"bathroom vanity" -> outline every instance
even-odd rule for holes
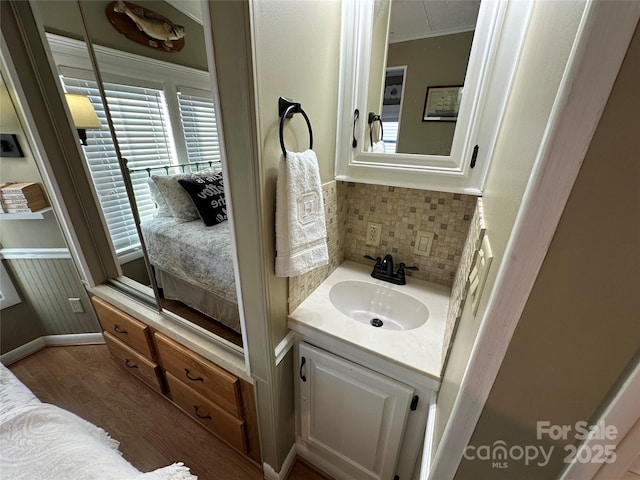
[[[439,387],[442,343],[449,297],[449,288],[409,278],[406,285],[396,285],[372,278],[370,267],[351,262],[344,262],[304,301],[289,316],[289,327],[297,333],[295,373],[296,381],[296,449],[298,454],[337,479],[417,479],[422,468],[427,468],[431,450],[431,436],[436,393]]]

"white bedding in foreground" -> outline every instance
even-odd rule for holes
[[[189,469],[181,464],[175,464],[143,474],[124,459],[118,449],[118,442],[110,437],[104,430],[61,408],[41,402],[5,367],[0,364],[0,470],[2,479],[21,480],[187,480],[198,479],[189,473]]]

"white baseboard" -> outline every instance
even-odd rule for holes
[[[46,345],[44,337],[40,337],[26,344],[19,347],[4,354],[0,355],[0,361],[3,365],[8,366],[40,350],[44,349]]]
[[[52,335],[41,337],[44,339],[46,346],[61,346],[80,345],[101,344],[105,343],[102,333],[83,333],[81,334],[74,334]]]
[[[296,457],[296,445],[294,444],[291,449],[284,461],[280,472],[276,472],[269,464],[263,462],[263,470],[264,478],[268,480],[282,480],[286,479],[294,465]]]
[[[3,365],[8,366],[20,360],[49,346],[66,346],[77,345],[100,344],[104,344],[104,339],[101,333],[84,333],[82,334],[48,335],[40,337],[30,342],[4,354],[0,355],[0,361]]]

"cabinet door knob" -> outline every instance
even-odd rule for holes
[[[301,362],[299,375],[303,382],[306,382],[306,377],[303,373],[303,369],[306,362],[306,358],[304,356],[302,357],[301,358]]]

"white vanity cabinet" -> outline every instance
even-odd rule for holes
[[[298,454],[337,479],[400,480],[416,478],[414,471],[423,448],[428,413],[433,400],[432,391],[422,386],[414,385],[390,371],[383,373],[368,363],[364,357],[357,359],[360,363],[305,342],[299,342],[296,368],[297,400],[297,435],[296,446]]]

